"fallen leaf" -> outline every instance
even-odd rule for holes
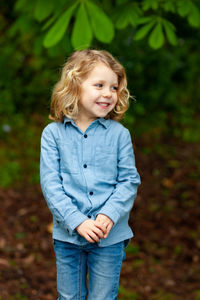
[[[10,265],[8,261],[8,260],[1,258],[0,259],[0,265],[2,265],[6,267],[9,267]]]
[[[53,231],[53,223],[52,222],[46,226],[46,230],[50,233],[54,232]]]
[[[167,188],[172,188],[174,184],[173,181],[167,178],[164,178],[162,181],[162,185]]]
[[[24,264],[28,265],[32,264],[35,259],[35,255],[34,254],[30,254],[29,256],[23,259]]]
[[[6,240],[4,238],[0,238],[0,249],[3,249],[4,248],[6,244]]]

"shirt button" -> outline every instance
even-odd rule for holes
[[[87,164],[84,164],[83,167],[86,168],[87,168]]]
[[[84,134],[84,138],[87,138],[87,134]]]
[[[88,215],[88,218],[91,218],[91,215]]]
[[[93,192],[92,191],[88,194],[93,195]]]

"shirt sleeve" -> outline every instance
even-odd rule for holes
[[[83,213],[79,211],[77,207],[72,202],[70,197],[66,195],[62,185],[62,181],[60,173],[60,161],[59,150],[57,144],[53,135],[51,131],[47,126],[44,130],[42,134],[41,141],[40,169],[40,179],[41,187],[44,197],[51,212],[55,218],[57,222],[61,224],[72,236],[74,229],[84,221],[88,219]]]
[[[118,160],[118,174],[116,188],[104,205],[98,213],[99,214],[104,214],[111,218],[115,225],[118,221],[131,211],[134,201],[137,195],[137,191],[138,187],[141,182],[140,177],[135,166],[135,160],[131,138],[129,131],[125,128],[123,132],[120,137],[119,145]]]

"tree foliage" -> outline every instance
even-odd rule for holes
[[[128,77],[128,85],[131,95],[135,96],[137,101],[131,104],[124,120],[126,125],[136,136],[140,136],[156,146],[158,151],[162,151],[163,147],[159,142],[167,143],[169,137],[190,142],[200,141],[200,83],[199,68],[200,62],[199,49],[200,33],[193,25],[197,26],[198,18],[190,16],[198,16],[191,3],[200,8],[200,2],[191,1],[113,1],[105,0],[100,4],[96,1],[77,1],[69,2],[58,0],[56,4],[53,0],[36,1],[30,0],[9,0],[2,3],[0,14],[0,87],[1,91],[0,104],[0,160],[2,179],[1,184],[5,186],[21,179],[20,174],[26,174],[29,169],[31,176],[31,182],[38,182],[38,166],[36,156],[39,150],[35,151],[40,133],[35,131],[35,122],[39,132],[43,126],[43,116],[48,117],[51,92],[60,75],[60,70],[65,60],[79,41],[83,43],[89,40],[93,48],[109,50],[125,66]],[[104,17],[99,17],[99,10],[104,13]],[[166,10],[162,9],[161,4],[165,5]],[[172,7],[176,7],[177,11],[173,11]],[[111,3],[116,3],[112,8]],[[153,50],[149,43],[153,45]],[[42,46],[47,43],[46,47]]]
[[[0,14],[0,43],[1,47],[0,66],[0,86],[1,90],[0,105],[0,136],[5,124],[11,125],[20,122],[15,115],[19,114],[28,116],[34,112],[39,112],[48,115],[49,105],[52,88],[59,78],[60,68],[77,43],[89,40],[93,48],[109,50],[125,66],[128,76],[128,83],[131,94],[136,96],[137,102],[129,108],[126,119],[130,128],[137,124],[133,131],[144,132],[154,127],[159,127],[177,136],[182,136],[186,139],[198,140],[200,124],[197,126],[198,113],[200,109],[200,85],[199,66],[200,62],[199,49],[200,32],[190,25],[182,15],[188,16],[189,10],[181,6],[179,1],[175,2],[158,2],[164,4],[168,10],[175,6],[180,10],[181,15],[177,13],[162,11],[159,6],[155,6],[156,1],[151,1],[152,7],[146,5],[150,2],[134,1],[117,1],[112,9],[110,1],[102,1],[101,6],[95,1],[70,2],[65,1],[65,9],[59,5],[64,1],[58,0],[56,6],[53,0],[48,1],[48,10],[40,14],[47,4],[45,0],[41,2],[23,0],[17,1],[11,0],[3,4]],[[104,13],[105,18],[98,18],[98,9]],[[85,31],[86,21],[89,32]],[[156,16],[159,12],[160,23]],[[11,2],[15,8],[11,10]],[[172,43],[166,42],[166,37]],[[43,47],[44,41],[48,47]],[[199,7],[199,3],[192,3]],[[177,48],[170,46],[177,44]],[[7,116],[11,116],[8,123]],[[62,32],[58,31],[61,25]],[[177,32],[179,38],[175,37]],[[149,44],[154,46],[153,50]]]
[[[173,46],[177,45],[177,38],[176,28],[171,20],[176,14],[186,19],[190,26],[196,27],[200,27],[200,12],[197,1],[193,0],[144,0],[140,1],[134,0],[118,0],[114,1],[110,0],[103,1],[89,0],[18,0],[15,4],[14,9],[18,14],[18,18],[13,26],[15,31],[19,30],[26,30],[27,25],[34,21],[40,24],[41,32],[44,47],[49,48],[56,45],[67,36],[71,36],[67,43],[71,43],[74,49],[81,49],[90,46],[94,38],[103,43],[111,43],[118,30],[128,28],[132,34],[132,38],[136,41],[143,39],[147,39],[150,46],[154,49],[159,49],[167,42]]]

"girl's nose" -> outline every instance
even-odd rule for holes
[[[106,98],[110,98],[111,97],[111,93],[110,89],[104,89],[103,92],[103,97]]]

